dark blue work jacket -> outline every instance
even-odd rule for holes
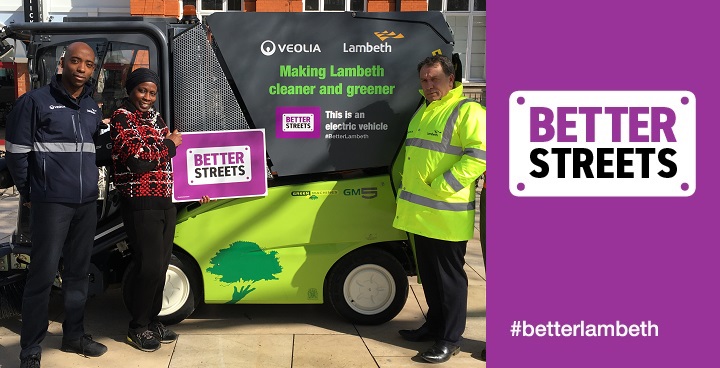
[[[33,202],[84,203],[97,200],[98,194],[98,171],[95,161],[95,146],[93,139],[101,126],[102,114],[93,98],[91,85],[86,85],[78,100],[72,98],[61,84],[61,75],[55,75],[50,84],[27,93],[18,100],[8,116],[6,126],[6,160],[16,186],[21,194]]]

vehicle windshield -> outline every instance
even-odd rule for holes
[[[142,67],[150,68],[150,53],[148,47],[144,45],[111,41],[101,39],[83,40],[94,49],[98,60],[98,64],[92,76],[91,82],[95,88],[94,97],[103,112],[103,117],[107,119],[127,95],[124,84],[126,77],[132,70]],[[52,76],[62,72],[60,61],[67,46],[74,41],[70,41],[43,48],[38,54],[36,69],[39,85],[49,84]]]

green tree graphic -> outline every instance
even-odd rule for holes
[[[251,284],[240,287],[233,286],[234,290],[231,300],[225,304],[235,304],[256,288],[251,287],[255,282],[263,280],[277,280],[276,274],[282,273],[282,268],[277,257],[277,251],[264,252],[256,243],[244,241],[239,241],[232,244],[227,248],[219,250],[210,261],[212,266],[207,268],[207,272],[219,276],[218,281],[230,284],[238,282],[248,282]]]

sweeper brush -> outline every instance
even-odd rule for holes
[[[26,273],[22,272],[23,273],[17,273],[5,278],[0,279],[0,319],[6,319],[20,317],[22,300],[24,290]]]

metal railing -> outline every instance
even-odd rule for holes
[[[485,89],[479,91],[464,92],[464,95],[467,97],[475,100],[484,106],[486,106],[486,96]]]

